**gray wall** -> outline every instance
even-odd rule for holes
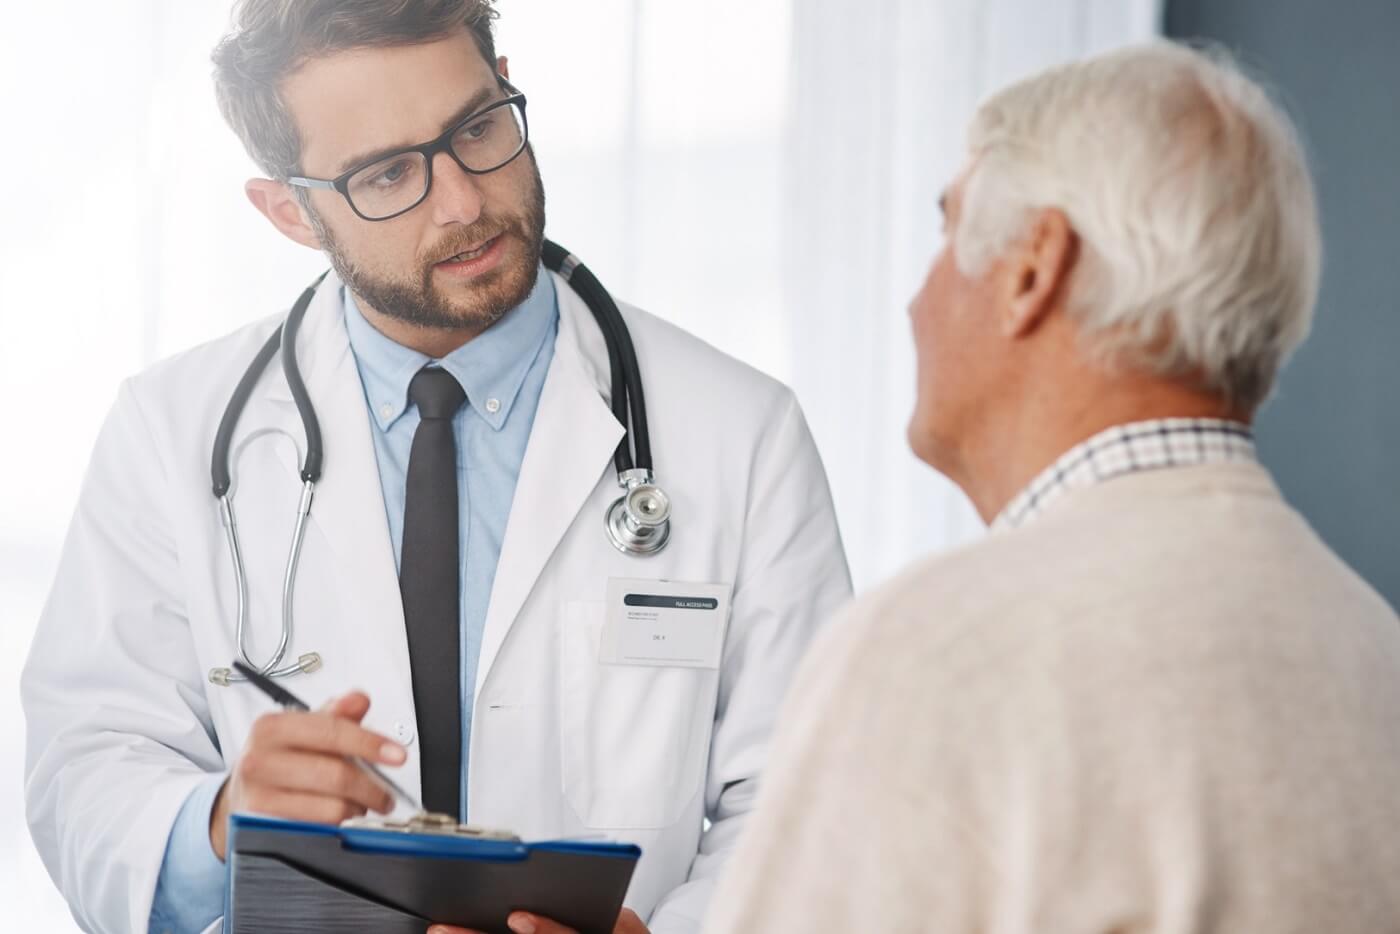
[[[1320,301],[1312,335],[1284,372],[1279,392],[1258,418],[1260,451],[1288,497],[1337,551],[1393,604],[1400,607],[1400,0],[1168,0],[1165,26],[1172,37],[1213,39],[1231,49],[1271,85],[1300,124],[1312,158],[1319,192],[1327,257]]]

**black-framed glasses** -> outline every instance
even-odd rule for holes
[[[499,169],[514,160],[527,147],[528,127],[525,110],[526,98],[503,77],[496,77],[508,96],[473,113],[432,141],[403,149],[350,169],[333,180],[295,176],[286,181],[296,187],[333,190],[342,194],[358,216],[368,221],[388,220],[412,210],[426,199],[432,185],[432,168],[435,155],[445,151],[463,171],[473,175],[484,175]]]

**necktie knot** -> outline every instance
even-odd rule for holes
[[[464,391],[453,375],[438,367],[426,366],[415,374],[408,388],[409,399],[418,407],[421,419],[451,419],[467,398]]]

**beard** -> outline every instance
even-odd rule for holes
[[[510,215],[483,215],[471,224],[456,231],[434,247],[430,257],[418,259],[418,267],[411,275],[399,276],[372,272],[350,257],[343,246],[315,212],[307,209],[313,226],[336,273],[352,292],[381,314],[420,328],[453,330],[467,328],[484,330],[526,300],[534,287],[541,257],[545,219],[545,197],[541,177],[532,152],[527,149],[531,174],[531,186],[520,211]],[[471,282],[469,295],[450,295],[434,285],[433,275],[435,264],[496,237],[516,241],[525,249],[519,260],[507,261]]]

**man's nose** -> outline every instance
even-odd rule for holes
[[[484,201],[477,183],[477,177],[465,172],[446,152],[434,155],[432,187],[428,197],[435,222],[441,225],[458,223],[468,225],[480,218]]]

